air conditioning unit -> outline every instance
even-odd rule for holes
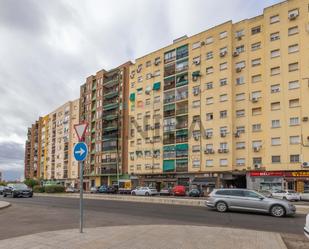
[[[198,65],[200,64],[200,60],[195,60],[194,59],[193,64]]]
[[[206,132],[206,139],[208,139],[212,137],[212,134],[207,134]]]
[[[239,54],[239,52],[238,51],[234,51],[233,53],[233,57],[237,57]]]
[[[237,67],[236,70],[236,72],[241,72],[242,70],[242,68],[241,67]]]
[[[194,91],[193,94],[195,96],[199,95],[199,91]]]
[[[150,142],[152,145],[153,141],[154,140],[149,140],[149,144]]]
[[[198,135],[197,137],[196,135],[194,138],[195,141],[198,141],[199,139]]]
[[[218,153],[223,153],[223,149],[218,149]]]
[[[260,146],[254,146],[253,148],[254,152],[259,152],[261,148]]]
[[[237,35],[237,39],[240,40],[242,40],[242,35]]]
[[[227,149],[223,149],[223,153],[228,153],[230,151]]]
[[[220,133],[221,137],[226,137],[227,133],[226,132],[222,132]]]
[[[203,46],[206,44],[205,41],[201,41],[200,45]]]
[[[156,66],[160,64],[161,61],[159,60],[155,60],[154,65],[156,65]]]
[[[151,126],[150,129],[153,130],[156,128],[153,126]]]
[[[294,20],[298,17],[298,13],[290,13],[288,16],[289,20]]]
[[[253,165],[254,169],[260,169],[261,168],[261,164],[257,163],[256,163]]]
[[[198,77],[197,76],[193,76],[192,79],[193,81],[197,81],[198,79]]]
[[[204,152],[204,154],[210,154],[209,149],[205,149]]]
[[[308,117],[303,117],[302,121],[305,122],[307,122],[309,119]]]
[[[305,168],[309,167],[309,162],[303,162],[302,165],[302,167],[307,167]]]
[[[252,97],[251,101],[254,103],[258,102],[258,97]]]
[[[238,132],[235,132],[234,136],[236,137],[240,137],[240,132],[236,131]]]
[[[227,53],[225,50],[224,52],[220,52],[220,57],[224,57]]]

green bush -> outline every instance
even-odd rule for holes
[[[28,187],[32,188],[37,185],[39,185],[39,182],[37,180],[33,179],[25,179],[24,182]]]
[[[0,182],[0,186],[6,186],[6,183],[4,182]]]
[[[41,186],[37,185],[33,187],[33,192],[38,193],[44,193],[45,192],[45,188]]]
[[[45,186],[45,192],[48,193],[63,193],[65,191],[65,187],[61,185],[47,185],[49,186]]]

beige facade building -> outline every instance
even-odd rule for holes
[[[309,0],[289,0],[264,9],[262,15],[235,23],[227,22],[190,37],[185,36],[176,40],[170,45],[137,59],[130,69],[130,89],[129,112],[130,120],[128,164],[129,173],[139,180],[141,184],[152,185],[159,187],[180,184],[188,186],[194,183],[209,189],[215,186],[232,186],[268,189],[290,188],[302,191],[309,186],[309,59]]]

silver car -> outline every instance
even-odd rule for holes
[[[294,205],[291,204],[287,201],[270,198],[264,196],[255,191],[251,190],[243,189],[216,189],[211,192],[209,199],[206,202],[206,206],[211,208],[215,208],[218,212],[225,212],[229,210],[254,211],[255,212],[269,213],[276,217],[281,217],[287,215],[292,215],[296,213],[296,209]]]
[[[131,195],[135,195],[146,196],[158,195],[159,193],[155,188],[145,187],[137,187],[136,189],[132,190]]]

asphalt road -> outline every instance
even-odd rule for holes
[[[293,217],[276,218],[268,215],[259,214],[230,212],[226,213],[221,213],[201,207],[196,207],[156,204],[115,201],[95,200],[85,199],[85,227],[92,227],[105,226],[147,224],[172,224],[214,226],[219,226],[278,232],[282,234],[296,238],[302,238],[305,219],[305,215],[298,214]],[[6,198],[0,197],[0,200],[8,200],[13,206],[0,210],[0,240],[13,237],[46,231],[74,228],[78,229],[79,223],[79,200],[74,198],[41,197],[25,198]]]

